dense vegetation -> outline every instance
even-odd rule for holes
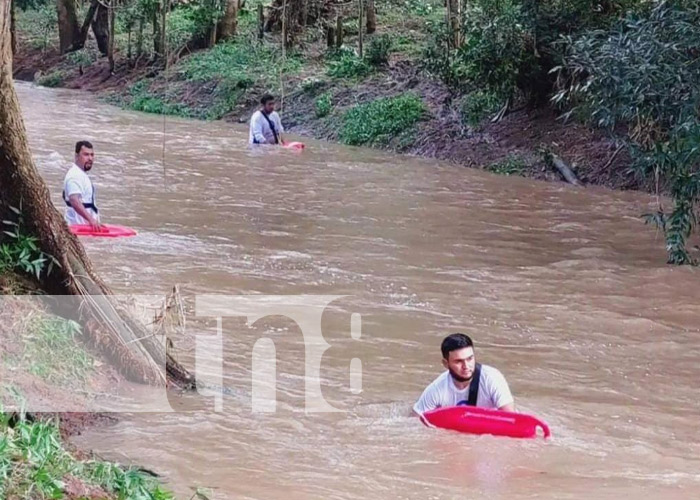
[[[15,421],[9,413],[0,412],[0,497],[34,499],[87,498],[85,493],[74,496],[66,492],[88,492],[90,498],[140,499],[147,500],[166,500],[174,498],[172,494],[162,489],[154,478],[135,468],[124,468],[116,464],[95,460],[79,460],[64,447],[56,422],[33,422],[22,419]]]
[[[76,27],[64,26],[58,32],[77,34],[59,45],[75,68],[89,64],[102,54],[114,61],[115,53],[132,66],[147,63],[168,70],[167,86],[159,73],[140,80],[115,101],[139,110],[220,119],[265,89],[281,94],[297,90],[313,95],[313,117],[334,124],[338,139],[349,144],[401,146],[428,113],[421,94],[400,92],[378,100],[341,105],[330,87],[344,85],[347,89],[407,63],[420,69],[424,78],[438,79],[450,88],[465,127],[476,129],[487,120],[499,120],[515,108],[526,106],[555,106],[564,119],[576,120],[604,130],[631,152],[632,172],[642,184],[674,196],[673,210],[659,209],[646,218],[665,230],[670,263],[696,263],[686,244],[697,225],[696,212],[700,190],[697,170],[700,127],[698,120],[700,57],[700,6],[692,0],[368,0],[266,0],[261,10],[255,0],[115,0],[85,2],[75,10]],[[47,47],[56,25],[72,24],[65,11],[76,0],[15,0],[22,10],[20,26],[31,17],[31,44]],[[490,170],[515,174],[522,171],[522,159],[513,158]],[[83,41],[85,20],[92,16],[97,49]],[[67,69],[41,77],[45,85],[59,85]],[[191,98],[193,86],[212,97],[205,107]],[[389,113],[394,124],[385,123]]]

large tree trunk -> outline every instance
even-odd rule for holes
[[[362,28],[365,15],[365,5],[364,0],[358,0],[358,54],[360,58],[364,58],[364,37],[363,35],[364,31]]]
[[[270,14],[266,21],[265,28],[267,32],[282,30],[284,24],[287,46],[293,44],[302,30],[302,23],[305,15],[304,6],[304,0],[274,0],[270,10]],[[311,22],[310,12],[306,10],[307,22]]]
[[[94,18],[97,8],[99,4],[98,0],[92,0],[89,8],[80,30],[78,38],[75,40],[71,49],[72,51],[76,51],[82,49],[85,45],[90,27]]]
[[[459,15],[460,9],[460,0],[446,0],[447,4],[448,27],[450,34],[450,40],[452,44],[452,47],[458,47],[460,38],[460,19]]]
[[[103,56],[107,56],[109,52],[109,16],[108,9],[101,3],[99,3],[95,16],[92,22],[92,29],[100,52]]]
[[[226,3],[223,15],[218,25],[218,31],[217,40],[228,40],[236,36],[238,11],[238,0],[227,0]]]
[[[165,57],[165,48],[163,44],[163,36],[161,24],[161,16],[163,5],[164,0],[156,1],[156,7],[154,12],[152,21],[153,25],[153,42],[154,52],[156,56]]]
[[[113,74],[115,69],[114,50],[115,20],[115,10],[114,5],[110,2],[108,12],[108,48],[107,53],[109,64],[110,69],[110,73]],[[116,0],[111,0],[112,3]]]
[[[136,45],[136,59],[140,58],[143,53],[143,46],[144,30],[145,20],[143,14],[139,15],[138,24]]]
[[[17,50],[16,25],[16,11],[15,0],[11,0],[11,45],[12,55],[16,54]]]
[[[56,4],[57,8],[60,52],[63,53],[70,51],[74,44],[80,37],[80,28],[78,24],[76,5],[76,0],[57,0]]]
[[[367,0],[366,25],[366,34],[372,34],[376,32],[376,15],[375,0]]]
[[[100,325],[95,328],[88,326],[85,331],[100,348],[113,360],[118,360],[121,371],[132,380],[150,383],[165,383],[167,373],[172,381],[184,386],[193,386],[194,380],[166,351],[162,344],[118,305],[108,288],[95,273],[82,245],[70,231],[51,201],[49,190],[34,165],[27,141],[25,129],[13,83],[10,26],[10,0],[0,0],[0,219],[11,218],[10,207],[21,207],[25,230],[38,239],[40,249],[54,257],[59,264],[50,275],[43,273],[40,279],[42,287],[50,294],[76,296],[82,303],[82,318],[86,325]]]

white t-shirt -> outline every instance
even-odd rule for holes
[[[249,144],[275,144],[275,138],[268,121],[260,110],[257,110],[251,118],[250,125]],[[284,132],[278,112],[272,112],[268,117],[275,127],[278,137],[280,133]]]
[[[70,196],[76,194],[80,195],[83,204],[90,203],[94,204],[95,196],[95,189],[87,173],[75,164],[73,164],[66,174],[64,181],[64,200],[68,202]],[[71,207],[66,206],[65,218],[68,225],[77,224],[88,224],[88,222],[82,217]],[[99,222],[99,215],[93,208],[86,208]]]
[[[442,407],[456,406],[460,404],[466,404],[469,394],[469,386],[460,391],[455,385],[449,371],[446,371],[439,376],[426,388],[413,408],[416,413],[421,414],[434,409]],[[477,401],[477,407],[496,409],[515,402],[504,376],[497,368],[482,364]]]

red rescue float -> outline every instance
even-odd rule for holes
[[[305,144],[300,142],[283,142],[282,146],[285,148],[289,149],[298,150],[302,150],[305,148]]]
[[[420,417],[424,424],[430,427],[436,427],[454,430],[465,433],[478,434],[488,434],[518,438],[537,438],[537,428],[541,428],[545,439],[551,436],[550,429],[546,423],[533,416],[526,414],[481,408],[470,406],[455,406],[440,408],[426,412]]]
[[[108,225],[106,224],[101,226],[101,230],[96,231],[89,225],[71,225],[69,226],[72,233],[80,236],[103,237],[129,237],[137,235],[136,231],[128,227],[116,225]]]

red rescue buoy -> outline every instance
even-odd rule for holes
[[[79,236],[106,237],[128,237],[137,235],[136,231],[127,227],[116,225],[105,225],[107,224],[101,226],[101,230],[96,231],[89,225],[70,225],[71,232]]]
[[[552,435],[546,423],[533,416],[526,414],[481,408],[470,406],[455,406],[440,408],[426,412],[421,417],[424,425],[454,430],[465,433],[478,434],[488,434],[518,438],[535,438],[537,434],[537,427],[541,428],[545,439]]]
[[[298,150],[302,150],[305,148],[305,144],[300,142],[284,142],[282,145],[284,148]]]

